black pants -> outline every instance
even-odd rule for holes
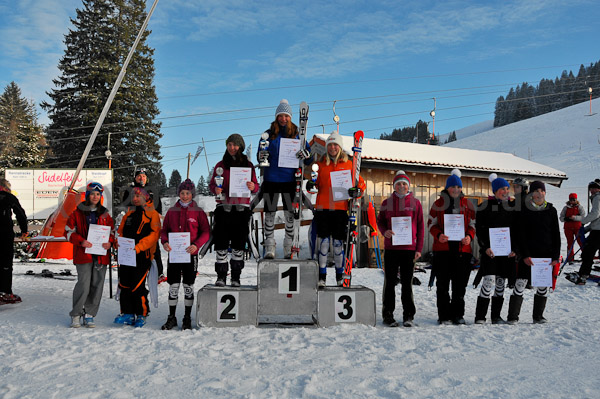
[[[397,281],[398,271],[400,271],[401,295],[401,300],[403,308],[403,321],[412,320],[416,312],[413,295],[412,287],[412,283],[414,271],[414,261],[415,251],[395,250],[387,250],[386,248],[384,255],[385,268],[384,273],[383,300],[383,305],[382,312],[384,317],[393,315],[395,308],[395,289]]]
[[[228,211],[222,206],[217,206],[214,215],[214,220],[213,237],[215,250],[226,250],[230,248],[233,250],[245,250],[246,243],[248,239],[249,229],[249,220],[251,216],[251,210],[247,207],[238,207],[234,206]]]
[[[168,262],[167,275],[167,280],[168,284],[172,284],[179,283],[183,282],[183,284],[192,285],[194,284],[197,272],[198,259],[198,255],[191,255],[191,263],[174,263]]]
[[[150,267],[150,260],[141,264],[139,255],[137,259],[138,266],[134,267],[121,265],[119,268],[120,308],[122,314],[133,314],[147,316],[149,312],[148,295],[148,291],[146,287],[146,280]]]
[[[590,275],[593,263],[593,260],[597,251],[600,249],[600,230],[592,230],[586,240],[584,247],[582,251],[582,263],[579,271],[579,275]]]
[[[471,254],[467,254],[454,251],[435,251],[433,259],[433,269],[436,279],[436,290],[438,314],[439,320],[443,321],[461,318],[464,316],[465,304],[464,298],[471,270],[470,262]],[[452,288],[452,296],[449,295],[450,283]]]
[[[266,181],[262,183],[261,189],[265,212],[276,212],[280,194],[282,197],[282,202],[284,211],[293,211],[293,204],[296,188],[296,181],[279,183],[277,182],[270,182]]]
[[[344,210],[331,210],[326,209],[322,210],[317,210],[313,213],[317,229],[317,236],[323,238],[331,237],[334,239],[340,240],[345,242],[347,237],[348,212]]]
[[[7,234],[0,242],[0,292],[8,294],[12,294],[12,277],[13,267],[14,245],[13,241],[15,236]]]

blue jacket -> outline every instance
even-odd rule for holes
[[[281,136],[278,136],[277,138],[269,142],[269,146],[267,150],[269,153],[269,160],[270,166],[264,169],[263,181],[282,183],[295,181],[295,175],[296,169],[292,168],[280,168],[278,165]],[[309,165],[314,161],[312,156],[304,161],[304,165]],[[310,152],[310,147],[307,140],[306,143],[306,149]],[[295,136],[297,140],[300,136]],[[258,158],[258,151],[257,156]]]

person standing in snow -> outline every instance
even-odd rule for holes
[[[476,306],[475,324],[484,324],[491,297],[491,319],[493,324],[502,324],[506,322],[500,315],[504,299],[504,291],[507,277],[515,264],[516,232],[513,208],[509,204],[509,182],[493,173],[489,177],[494,195],[490,197],[482,203],[476,215],[476,232],[480,249],[480,255],[482,283]],[[509,256],[497,256],[491,248],[490,232],[491,228],[509,228],[511,245]]]
[[[298,127],[291,122],[292,110],[287,100],[282,99],[275,112],[275,119],[271,124],[270,128],[265,132],[269,134],[269,145],[267,149],[258,151],[257,157],[261,162],[268,160],[270,166],[263,168],[264,173],[260,195],[264,200],[265,219],[264,223],[265,247],[265,259],[274,259],[276,243],[274,237],[275,216],[280,194],[283,202],[285,225],[285,235],[283,245],[284,258],[291,258],[294,222],[293,217],[293,203],[296,187],[296,181],[295,174],[298,166],[290,167],[279,166],[283,141],[291,139],[299,139]],[[308,165],[313,162],[308,141],[306,141],[305,148],[301,148],[296,154],[296,158]]]
[[[552,268],[559,262],[560,250],[560,233],[557,212],[553,205],[545,200],[546,191],[544,182],[535,181],[530,184],[530,194],[526,200],[524,209],[519,213],[517,224],[517,250],[519,261],[517,267],[515,285],[509,303],[507,324],[517,324],[522,303],[524,290],[531,277],[532,258],[550,258]],[[534,296],[533,313],[533,323],[544,323],[548,321],[542,316],[547,302],[548,287],[536,287],[536,292]]]
[[[319,286],[323,288],[326,284],[327,264],[331,241],[333,241],[333,256],[336,274],[336,284],[341,287],[343,280],[343,250],[347,235],[348,211],[348,197],[360,197],[366,188],[364,180],[359,175],[359,187],[347,190],[340,187],[333,187],[334,181],[331,176],[345,176],[351,181],[352,163],[343,149],[343,140],[340,134],[334,131],[326,140],[326,152],[318,163],[319,169],[318,177],[315,183],[311,181],[307,182],[306,188],[308,192],[316,187],[317,193],[314,215],[317,232],[317,244],[319,272]]]
[[[596,179],[588,184],[588,189],[591,197],[592,207],[588,215],[582,218],[581,223],[585,231],[590,233],[585,242],[582,252],[582,262],[578,274],[578,278],[573,282],[578,285],[585,285],[588,277],[591,272],[593,261],[596,253],[600,248],[600,179]]]
[[[382,309],[383,323],[391,327],[396,327],[400,324],[395,320],[393,315],[395,308],[395,287],[398,281],[398,271],[400,272],[401,298],[403,309],[403,324],[406,328],[415,326],[414,317],[416,310],[413,297],[412,284],[415,261],[421,257],[424,235],[424,226],[422,205],[410,190],[410,179],[404,171],[400,170],[396,174],[393,180],[393,193],[383,201],[377,219],[377,224],[384,237],[384,264],[385,262],[383,293],[383,305]],[[393,237],[395,233],[392,228],[401,217],[405,227],[410,229],[407,242],[396,243]]]
[[[564,233],[567,240],[567,247],[568,249],[567,260],[569,264],[573,264],[574,258],[574,243],[576,238],[580,248],[584,248],[581,239],[578,234],[582,224],[581,220],[586,216],[586,212],[582,205],[578,201],[576,193],[569,193],[569,199],[561,211],[559,219],[564,223]]]
[[[143,188],[135,187],[132,192],[132,205],[123,218],[118,230],[119,236],[135,240],[136,262],[136,267],[121,265],[119,269],[120,308],[121,312],[113,321],[117,324],[123,324],[141,327],[145,325],[147,316],[149,312],[148,299],[148,290],[146,286],[146,279],[148,275],[159,237],[161,228],[160,216],[153,206],[149,195]],[[115,247],[119,246],[117,241]]]
[[[434,238],[433,249],[433,259],[432,264],[436,279],[436,288],[438,315],[438,324],[465,324],[464,315],[465,306],[464,297],[471,270],[472,242],[475,237],[475,210],[473,205],[462,193],[461,171],[454,169],[446,181],[445,188],[432,206],[429,214],[428,225],[429,231]],[[461,240],[451,240],[445,233],[445,215],[461,215],[464,231]],[[449,294],[450,282],[452,286],[452,299]]]
[[[0,303],[15,303],[22,302],[21,298],[13,293],[12,288],[13,257],[14,255],[14,224],[12,218],[12,214],[14,213],[21,231],[20,235],[23,239],[27,235],[28,227],[26,214],[18,200],[11,192],[11,186],[8,180],[4,179],[0,179],[0,230],[2,237],[0,241]]]
[[[169,233],[180,232],[190,232],[190,246],[186,248],[186,252],[190,254],[190,263],[173,263],[169,260],[167,268],[168,272],[169,294],[168,298],[169,310],[169,317],[161,329],[170,330],[177,326],[176,309],[180,284],[183,279],[184,303],[185,310],[182,325],[182,330],[191,329],[191,312],[194,300],[194,284],[196,276],[198,263],[198,250],[208,241],[210,234],[210,228],[206,214],[193,199],[195,195],[195,187],[191,179],[187,179],[178,186],[179,201],[167,211],[161,231],[161,241],[164,249],[169,253],[172,249],[169,240]]]
[[[516,221],[518,218],[518,212],[520,212],[524,209],[526,200],[529,193],[529,182],[526,178],[522,177],[516,177],[512,182],[512,187],[514,195],[514,199],[509,200],[509,204],[515,213],[514,217]],[[517,267],[510,268],[507,278],[507,286],[510,288],[514,288],[515,283],[516,279],[516,274]],[[519,262],[515,256],[515,266]],[[528,284],[527,288],[531,288]]]
[[[210,192],[223,197],[216,200],[217,204],[214,214],[214,220],[213,239],[216,256],[215,270],[217,274],[215,285],[220,287],[225,286],[229,266],[231,266],[231,285],[239,288],[241,272],[244,267],[244,252],[249,232],[249,224],[252,214],[250,207],[250,196],[258,191],[259,187],[253,165],[244,153],[245,143],[241,135],[235,133],[230,135],[226,141],[226,150],[221,161],[217,163],[213,169],[213,175],[209,183]],[[249,180],[245,183],[248,193],[235,193],[230,190],[234,187],[231,180],[232,172],[241,170],[241,168],[249,169]],[[222,176],[223,180],[221,187],[217,186],[216,179],[216,172],[219,168],[223,170]],[[232,251],[231,258],[228,264],[228,257],[229,247]]]
[[[110,263],[111,254],[110,249],[114,239],[114,223],[107,209],[100,203],[104,189],[100,183],[92,182],[87,185],[84,202],[80,203],[69,217],[66,224],[64,234],[68,241],[73,244],[73,261],[77,270],[77,282],[73,290],[73,306],[70,312],[72,328],[77,328],[81,326],[83,317],[83,325],[89,328],[95,327],[94,318],[97,314],[101,300],[105,279],[106,270]],[[89,228],[93,224],[109,226],[111,230],[109,242],[102,244],[102,248],[106,250],[106,255],[95,255],[86,253],[84,249],[92,247],[92,243],[87,240]]]

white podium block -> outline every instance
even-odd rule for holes
[[[262,260],[258,262],[258,324],[316,324],[317,316],[317,296],[318,266],[316,261],[310,260],[275,260]]]
[[[257,324],[257,290],[256,286],[250,286],[232,287],[228,286],[222,287],[217,287],[213,285],[206,285],[198,291],[196,319],[198,327],[234,327]]]
[[[375,326],[376,322],[375,294],[373,290],[363,286],[351,286],[350,288],[338,287],[327,287],[323,288],[318,291],[318,323],[322,328],[345,323],[354,323]]]

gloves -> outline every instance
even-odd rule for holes
[[[572,222],[573,220],[573,219],[569,217],[566,217],[564,218],[565,222]]]
[[[350,187],[352,188],[348,189],[348,194],[350,198],[358,198],[362,196],[362,191],[360,188],[356,187]]]
[[[308,181],[306,184],[306,190],[309,192],[316,192],[316,186],[314,182],[312,181]]]
[[[302,149],[296,153],[296,158],[300,160],[304,160],[310,158],[311,155],[310,151],[305,148],[306,149]]]

